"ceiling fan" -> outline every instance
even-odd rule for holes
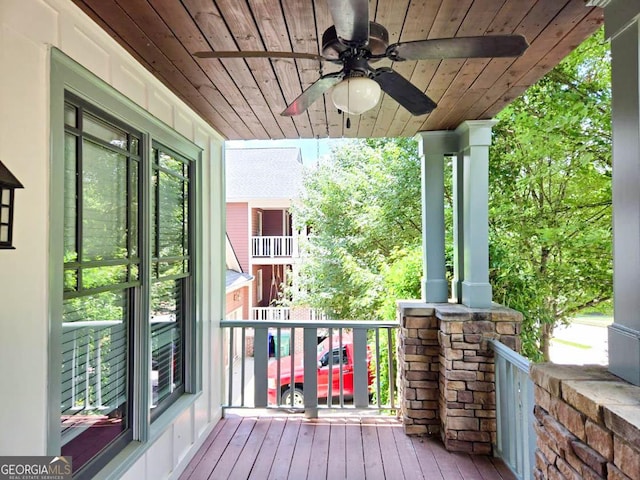
[[[414,115],[422,115],[430,112],[437,106],[435,102],[401,75],[387,67],[375,68],[370,65],[386,57],[395,62],[411,60],[463,58],[515,57],[522,55],[529,45],[522,35],[497,35],[432,39],[396,43],[389,45],[388,32],[384,26],[369,20],[369,0],[327,0],[334,24],[322,34],[322,55],[306,53],[265,51],[211,51],[195,52],[194,56],[201,58],[277,58],[312,59],[342,65],[342,70],[324,75],[311,85],[282,112],[283,116],[300,115],[326,92],[333,88],[332,98],[337,108],[352,114],[360,114],[376,105],[382,90]]]

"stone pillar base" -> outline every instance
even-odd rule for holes
[[[535,385],[535,410],[537,441],[534,476],[536,480],[556,478],[605,479],[625,480],[640,479],[640,387],[628,384],[599,366],[579,366],[544,364],[531,365],[531,377]]]
[[[447,450],[479,454],[492,454],[496,432],[495,382],[493,353],[488,346],[488,339],[496,339],[519,352],[521,313],[494,304],[490,309],[471,309],[463,305],[451,304],[429,304],[421,302],[398,302],[398,314],[401,325],[398,342],[398,380],[402,418],[406,434],[415,435],[440,434]]]

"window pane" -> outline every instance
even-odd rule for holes
[[[3,207],[0,207],[0,223],[4,224],[8,224],[9,222],[9,207]]]
[[[82,249],[83,261],[122,258],[127,258],[127,178],[126,157],[115,153],[88,141],[83,141],[83,222],[82,227],[83,242]]]
[[[9,240],[9,227],[4,225],[0,225],[0,243],[7,243]]]
[[[164,152],[159,152],[159,163],[160,167],[170,170],[178,175],[185,176],[185,168],[186,164],[182,161]]]
[[[140,141],[139,139],[135,137],[131,137],[130,144],[130,150],[134,155],[138,155],[140,154],[139,149]]]
[[[77,125],[77,110],[74,106],[69,104],[65,104],[65,109],[64,114],[65,124],[72,127],[76,127]]]
[[[185,210],[186,199],[184,195],[183,187],[184,181],[181,179],[161,171],[159,174],[160,183],[159,200],[159,251],[160,257],[166,257],[181,256],[185,254],[184,247],[185,241],[185,237],[184,225],[186,221]]]
[[[112,145],[127,150],[127,136],[126,132],[103,121],[89,114],[85,113],[84,119],[83,130],[84,131]]]
[[[64,270],[64,291],[77,291],[78,274],[78,270]]]
[[[77,158],[76,137],[67,133],[65,136],[65,167],[64,180],[65,184],[64,189],[64,233],[65,263],[77,260],[76,230],[77,214]]]
[[[151,304],[150,319],[151,341],[151,363],[152,367],[151,378],[152,403],[151,408],[155,408],[173,392],[183,387],[183,335],[183,314],[184,310],[182,288],[183,280],[178,280],[153,283],[151,290]]]
[[[185,273],[184,265],[184,261],[175,261],[173,262],[158,262],[158,274],[160,277],[176,275],[180,274]]]
[[[119,291],[68,300],[64,302],[62,333],[62,387],[61,412],[62,455],[72,455],[74,471],[78,470],[91,458],[129,428],[129,384],[127,372],[128,356],[128,312],[127,291]]]
[[[9,205],[10,203],[10,190],[6,189],[0,189],[0,203],[3,205]]]
[[[127,265],[119,265],[115,266],[106,266],[91,268],[83,268],[82,285],[83,289],[99,288],[100,287],[119,284],[127,282]]]
[[[130,256],[135,258],[138,254],[138,203],[137,199],[139,198],[139,164],[135,161],[131,161],[130,174],[130,217],[129,221],[130,239]]]

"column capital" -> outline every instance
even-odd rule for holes
[[[496,120],[490,119],[492,120],[477,120],[465,121],[458,126],[455,131],[459,138],[459,151],[462,151],[471,146],[491,146],[491,134],[492,128],[499,122]]]
[[[418,141],[419,147],[419,155],[423,156],[427,154],[441,155],[454,154],[459,151],[459,146],[458,135],[453,131],[447,130],[449,131],[427,131],[417,132],[414,138]]]
[[[635,22],[638,22],[640,15],[640,3],[634,1],[624,0],[592,0],[587,3],[588,6],[600,7],[604,9],[605,23],[605,38],[611,39],[619,34]]]

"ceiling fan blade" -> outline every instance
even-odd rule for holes
[[[193,56],[206,59],[207,58],[282,58],[301,59],[324,60],[324,57],[316,54],[297,52],[264,51],[201,51],[193,53]]]
[[[461,37],[425,40],[392,44],[387,49],[386,56],[395,61],[407,60],[467,58],[513,57],[522,55],[529,45],[524,36],[520,35],[493,35],[489,36]]]
[[[438,106],[425,94],[402,76],[386,66],[373,71],[373,75],[372,79],[378,83],[383,91],[414,115],[422,115],[430,112]]]
[[[281,114],[283,116],[294,116],[303,113],[306,109],[323,95],[327,91],[342,80],[344,76],[344,71],[332,73],[323,76],[310,86],[285,109]]]
[[[346,44],[353,47],[363,46],[367,44],[369,40],[369,0],[327,0],[338,38]]]

